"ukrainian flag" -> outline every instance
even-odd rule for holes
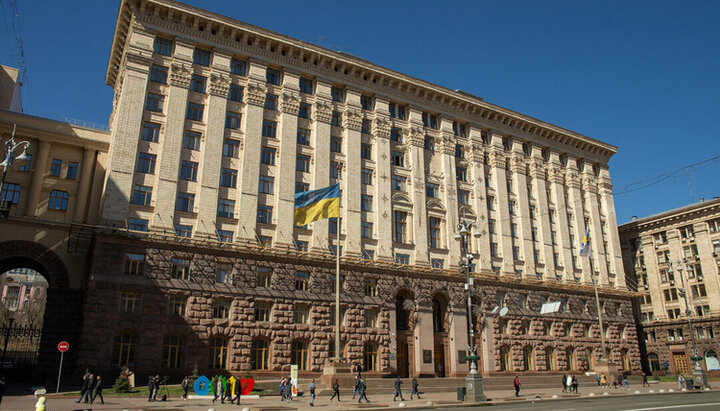
[[[579,253],[581,257],[589,257],[590,253],[590,237],[589,230],[588,230],[585,235],[582,242],[581,246],[580,253]]]
[[[302,226],[314,221],[331,218],[339,218],[340,214],[339,210],[340,206],[340,194],[339,183],[332,186],[316,190],[298,193],[295,194],[295,205],[294,224],[297,226]]]

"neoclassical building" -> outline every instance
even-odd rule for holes
[[[664,371],[666,363],[668,372],[690,374],[694,364],[692,360],[695,344],[703,367],[708,371],[720,374],[718,355],[720,348],[720,260],[720,199],[714,198],[639,219],[635,218],[619,227],[625,269],[632,284],[641,294],[636,307],[637,320],[641,329],[640,339],[643,344],[643,367],[652,372]],[[689,308],[692,321],[692,330],[687,323],[687,308]]]
[[[75,366],[114,374],[124,364],[139,373],[183,374],[197,365],[200,371],[263,374],[284,373],[297,363],[302,373],[318,373],[333,352],[334,266],[336,253],[341,253],[341,324],[343,355],[373,375],[462,375],[467,372],[468,318],[464,276],[459,275],[460,243],[455,238],[459,218],[476,221],[481,235],[467,238],[474,259],[473,282],[476,309],[472,313],[483,373],[589,370],[600,357],[600,332],[606,335],[609,356],[625,370],[640,370],[641,362],[632,311],[633,296],[625,282],[608,163],[616,147],[456,91],[220,15],[168,0],[121,0],[105,80],[114,91],[108,148],[103,166],[101,197],[83,224],[64,219],[71,237],[86,240],[87,268],[71,275],[81,278],[84,306]],[[341,184],[341,224],[326,220],[293,227],[293,194],[337,183]],[[592,236],[592,262],[576,257],[586,229]],[[597,278],[605,329],[599,330],[591,278]],[[545,302],[562,302],[557,313],[539,314]]]

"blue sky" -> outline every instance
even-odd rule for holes
[[[623,194],[630,185],[720,155],[720,134],[716,121],[720,114],[720,23],[720,1],[389,1],[275,1],[187,0],[190,4],[313,43],[352,54],[369,61],[452,89],[461,89],[497,104],[618,146],[620,152],[610,161],[619,224],[628,221],[633,214],[640,217],[720,195],[720,161],[716,160],[680,173],[646,189]],[[113,93],[104,80],[118,5],[116,0],[79,1],[19,0],[18,11],[28,78],[22,93],[28,111],[107,124]],[[3,29],[0,33],[0,64],[18,66],[7,3],[3,2]]]

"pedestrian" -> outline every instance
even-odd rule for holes
[[[565,393],[566,393],[568,388],[569,388],[567,384],[566,383],[567,379],[567,375],[565,374],[563,374],[562,377],[562,387],[563,385],[562,392]]]
[[[628,392],[630,390],[629,381],[627,375],[623,375],[622,386],[623,388],[627,388]]]
[[[148,402],[152,402],[154,398],[153,397],[155,382],[155,380],[153,376],[149,376],[148,383],[148,390],[149,394],[148,398]]]
[[[153,401],[157,401],[157,395],[159,391],[160,383],[160,378],[159,374],[156,374],[154,381],[154,390],[152,394]]]
[[[361,378],[360,380],[359,395],[360,393],[358,403],[361,403],[362,399],[364,398],[368,404],[370,402],[366,395],[366,388],[367,388],[365,380]]]
[[[213,387],[213,391],[214,397],[212,401],[214,403],[219,397],[223,402],[223,397],[222,399],[223,393],[222,380],[220,376],[215,376],[214,379],[212,387]]]
[[[607,387],[607,383],[606,379],[605,374],[601,374],[600,378],[601,384],[601,386],[606,388]]]
[[[419,400],[420,398],[418,388],[418,382],[416,377],[413,377],[411,384],[412,389],[410,399],[411,401],[414,395],[416,395]]]
[[[361,376],[362,368],[360,364],[359,363],[356,367],[357,373],[357,377],[358,379],[362,379],[362,374]]]
[[[104,399],[102,395],[102,382],[101,377],[102,376],[98,375],[92,388],[93,394],[90,403],[92,404],[97,398],[99,395],[102,404],[104,405]]]
[[[330,403],[337,395],[338,402],[342,401],[340,399],[339,386],[337,381],[336,380],[333,384],[332,388],[333,390],[333,395],[331,396]]]
[[[623,377],[622,373],[619,372],[617,376],[617,385],[620,387],[622,387],[623,381]]]
[[[679,374],[678,377],[678,389],[681,390],[682,390],[685,380],[684,376],[681,374]]]
[[[520,387],[521,384],[518,376],[516,375],[513,381],[513,385],[515,390],[515,396],[518,397],[519,397]]]
[[[360,377],[356,375],[355,379],[352,398],[354,401],[357,392],[359,388]]]
[[[572,389],[574,393],[578,393],[578,381],[576,377],[574,376],[572,376],[571,385],[572,385]]]
[[[310,404],[310,406],[314,406],[314,402],[316,394],[315,393],[316,386],[315,385],[315,381],[313,378],[312,380],[309,387],[311,399]]]
[[[284,389],[287,382],[285,377],[282,377],[280,384],[280,389],[281,403],[285,398]]]
[[[87,373],[83,378],[83,383],[81,387],[81,394],[80,398],[75,402],[78,403],[82,401],[84,403],[89,403],[92,398],[92,388],[94,381],[94,377],[92,373]]]
[[[185,400],[187,400],[187,399],[189,388],[190,383],[189,376],[185,376],[182,381],[181,384],[181,385],[183,392],[182,398]]]
[[[7,384],[5,375],[1,375],[3,376],[0,376],[0,404],[2,403],[2,399],[4,395],[5,389]]]
[[[224,403],[224,399],[228,399],[231,404],[234,404],[233,399],[232,384],[228,381],[226,381],[225,389],[224,390],[224,394],[221,399],[221,403]]]
[[[566,378],[565,384],[567,392],[570,393],[572,385],[572,376],[568,374]]]
[[[443,366],[440,362],[437,367],[438,375],[438,377],[444,377],[444,371]]]
[[[647,374],[643,373],[643,387],[647,385],[649,388],[650,384],[648,381],[647,383]]]
[[[35,411],[46,411],[46,398],[44,397],[40,397],[37,402],[35,406]]]
[[[596,381],[598,386],[601,386],[601,376],[600,374],[596,374]]]
[[[286,402],[288,403],[291,401],[292,397],[292,379],[288,376],[284,389],[284,394]]]
[[[401,401],[404,401],[401,390],[402,381],[399,376],[398,376],[395,381],[395,387],[393,401],[395,401],[398,396],[401,398]]]

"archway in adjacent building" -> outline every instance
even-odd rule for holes
[[[396,348],[396,354],[397,372],[398,376],[405,378],[409,377],[411,370],[410,365],[412,361],[411,355],[412,351],[411,347],[413,340],[411,326],[411,317],[415,310],[414,294],[408,290],[400,290],[395,298]]]

